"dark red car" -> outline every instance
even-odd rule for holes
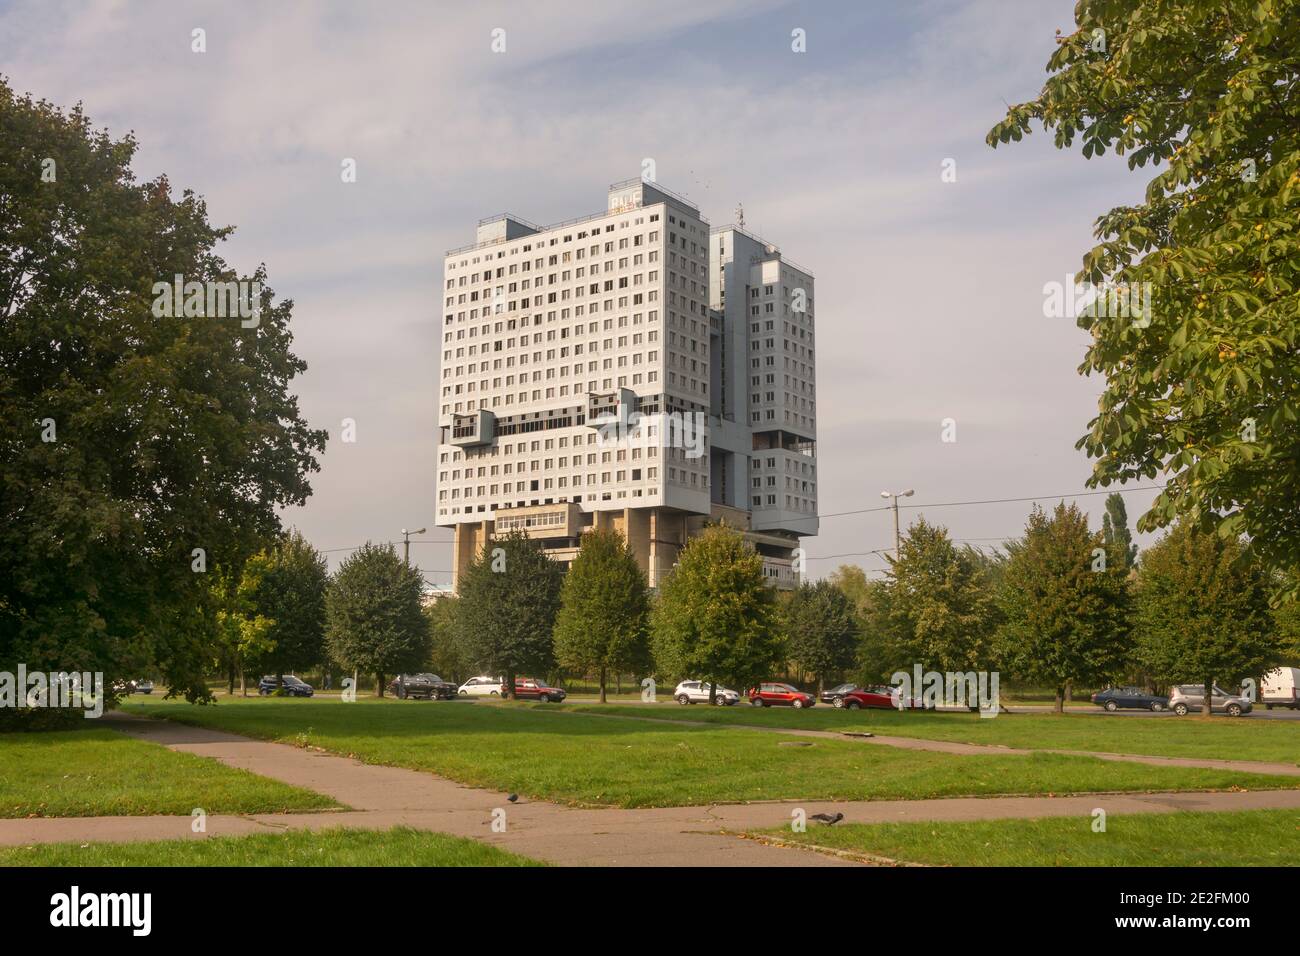
[[[533,678],[525,677],[517,677],[515,681],[515,698],[522,700],[538,700],[542,702],[561,702],[567,697],[567,693],[561,689],[548,686],[544,683]]]
[[[758,707],[786,705],[799,709],[815,706],[816,698],[787,684],[772,682],[766,682],[749,690],[748,695],[751,705]]]

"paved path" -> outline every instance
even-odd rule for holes
[[[1201,810],[1300,809],[1300,790],[1204,793],[1105,794],[1070,797],[1009,797],[895,801],[785,801],[716,806],[642,809],[574,809],[526,799],[512,805],[503,793],[462,786],[425,772],[365,764],[351,758],[116,712],[103,719],[123,733],[330,795],[352,810],[317,813],[208,816],[206,834],[192,834],[189,816],[107,817],[0,820],[0,846],[50,842],[129,841],[246,834],[292,828],[355,827],[379,829],[402,825],[471,837],[535,858],[565,865],[720,866],[846,866],[854,861],[795,848],[773,846],[720,834],[789,824],[792,811],[844,813],[847,822],[986,819],[1089,815],[1098,807],[1115,814]],[[505,810],[507,832],[492,833],[492,812]]]
[[[648,722],[664,725],[682,725],[700,728],[749,730],[787,735],[858,742],[907,749],[967,755],[1031,755],[1037,753],[1047,753],[1153,765],[1226,770],[1245,773],[1300,777],[1300,765],[1291,763],[1205,758],[1190,758],[1045,748],[1024,749],[995,744],[979,744],[883,735],[860,736],[852,733],[760,725],[689,720],[648,716],[600,713],[589,711],[564,711],[536,708],[536,712],[562,716],[592,716],[606,719]]]

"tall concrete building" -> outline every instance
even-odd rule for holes
[[[475,242],[445,255],[435,523],[454,529],[453,583],[493,536],[518,529],[541,541],[552,558],[567,564],[576,555],[583,531],[597,526],[621,531],[652,586],[658,586],[691,536],[713,521],[741,529],[764,558],[765,572],[776,587],[794,586],[799,538],[817,533],[813,276],[783,258],[776,247],[734,226],[712,231],[695,206],[665,188],[638,179],[611,185],[605,211],[546,227],[504,214],[479,221]]]

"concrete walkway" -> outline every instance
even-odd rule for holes
[[[576,809],[525,799],[511,805],[504,793],[462,786],[425,772],[366,764],[346,757],[116,712],[104,718],[108,726],[133,737],[202,756],[331,796],[352,809],[346,811],[242,816],[209,815],[205,834],[192,834],[189,816],[56,818],[0,820],[0,845],[26,845],[48,842],[104,842],[186,838],[337,826],[379,829],[402,825],[474,838],[534,858],[565,865],[693,866],[855,866],[852,860],[730,837],[721,833],[789,825],[793,811],[844,813],[846,822],[861,823],[920,820],[964,820],[1066,816],[1088,817],[1096,807],[1117,814],[1198,810],[1300,809],[1300,790],[1203,793],[1099,794],[1072,797],[1002,797],[899,801],[787,801],[715,806],[641,809]],[[493,810],[505,811],[506,832],[492,832]]]

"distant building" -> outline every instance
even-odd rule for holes
[[[475,244],[450,251],[445,258],[436,524],[454,529],[453,583],[491,536],[517,528],[540,540],[555,561],[571,562],[585,529],[610,526],[623,533],[653,587],[662,580],[688,539],[712,520],[740,528],[764,557],[765,571],[778,588],[795,585],[794,552],[801,537],[817,533],[816,419],[813,276],[782,257],[776,247],[734,225],[711,231],[693,204],[661,187],[638,179],[610,186],[606,211],[545,228],[505,214],[480,221]]]

